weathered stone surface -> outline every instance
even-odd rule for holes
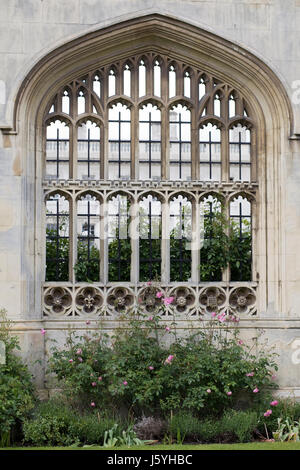
[[[33,66],[54,48],[84,34],[127,19],[156,13],[183,20],[231,41],[232,52],[241,46],[255,54],[275,72],[284,85],[293,113],[292,137],[300,134],[300,0],[258,0],[136,0],[129,2],[122,0],[9,0],[0,0],[0,125],[5,129],[13,126],[13,108],[20,85]],[[250,337],[256,327],[267,326],[266,335],[275,345],[280,355],[278,380],[283,393],[288,394],[293,389],[300,396],[300,378],[297,351],[297,341],[300,336],[300,141],[289,141],[290,133],[278,124],[272,124],[275,129],[268,129],[266,144],[268,155],[265,178],[268,187],[262,196],[267,211],[260,211],[257,223],[258,228],[268,227],[266,239],[260,239],[259,259],[265,259],[267,252],[269,259],[261,289],[268,285],[266,308],[258,312],[260,317],[245,325],[243,334]],[[14,326],[21,338],[22,352],[28,361],[39,358],[44,359],[45,345],[39,329],[43,326],[41,310],[36,309],[42,293],[35,289],[35,276],[44,277],[35,264],[43,254],[44,246],[40,240],[42,221],[34,216],[35,209],[39,210],[42,198],[34,205],[34,198],[41,193],[34,189],[42,157],[39,152],[35,163],[35,141],[32,137],[26,149],[23,144],[27,138],[27,134],[34,135],[35,120],[24,130],[18,116],[16,133],[0,136],[0,308],[6,308],[10,318],[17,322]],[[47,324],[51,327],[51,336],[62,340],[69,323],[61,320]],[[33,368],[39,389],[44,387],[43,369],[36,364]],[[51,76],[43,76],[45,94],[48,82],[54,95],[56,75],[54,71]],[[36,98],[34,88],[27,102],[29,108]],[[111,332],[115,324],[107,322],[107,329]],[[258,69],[255,73],[258,81],[263,71]],[[266,115],[266,124],[270,123],[271,115]],[[274,145],[273,130],[278,137]],[[258,163],[260,170],[264,163],[262,159]]]

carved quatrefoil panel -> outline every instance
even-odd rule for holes
[[[239,287],[232,290],[229,296],[229,302],[230,310],[236,314],[254,314],[255,312],[256,299],[256,295],[253,289],[245,286],[246,287]]]
[[[205,313],[210,314],[213,312],[218,312],[225,307],[226,299],[226,293],[221,287],[210,286],[205,288],[200,292],[199,301],[201,310]]]
[[[134,294],[129,288],[125,287],[115,287],[108,292],[107,297],[107,306],[112,312],[123,313],[129,310],[134,304]]]
[[[95,287],[89,286],[90,287],[85,287],[78,290],[75,299],[76,309],[79,313],[88,314],[98,314],[101,312],[101,308],[104,302],[102,293],[99,289]]]
[[[63,287],[51,287],[45,290],[44,297],[44,310],[45,315],[51,314],[52,315],[68,315],[71,313],[72,301],[72,297],[71,293],[67,288]]]
[[[138,304],[141,309],[146,313],[154,313],[162,304],[162,299],[165,295],[165,293],[159,288],[155,286],[151,285],[144,288],[139,292],[138,299]],[[161,297],[157,297],[157,296],[158,291],[162,293]]]
[[[195,305],[196,296],[194,291],[190,288],[185,286],[180,286],[175,288],[170,291],[170,296],[175,298],[170,306],[174,306],[176,313],[180,314],[181,313],[186,313],[190,311]]]

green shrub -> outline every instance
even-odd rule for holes
[[[173,416],[169,423],[169,432],[173,437],[177,435],[179,430],[180,435],[185,437],[186,440],[194,440],[207,443],[231,441],[238,442],[247,442],[251,440],[254,431],[257,426],[258,418],[256,412],[247,411],[247,412],[232,410],[227,410],[221,418],[212,418],[200,419],[189,413],[180,413]]]
[[[258,407],[264,402],[274,384],[271,378],[273,369],[277,370],[273,354],[265,344],[256,339],[254,344],[246,345],[239,340],[235,317],[213,318],[203,328],[201,324],[184,337],[178,338],[176,330],[175,313],[171,331],[167,333],[162,319],[165,312],[163,304],[159,304],[155,312],[149,317],[140,311],[135,315],[128,313],[124,317],[127,321],[126,326],[117,330],[111,340],[101,331],[94,333],[88,333],[81,337],[71,334],[62,350],[54,346],[49,362],[51,372],[55,374],[59,382],[59,386],[64,388],[66,395],[87,409],[122,408],[133,411],[137,416],[153,414],[169,416],[169,413],[181,410],[190,411],[200,416],[210,415],[219,416],[227,409],[234,408],[243,392],[250,407]]]
[[[27,367],[18,356],[14,355],[16,350],[20,350],[18,338],[10,335],[10,324],[6,319],[5,311],[1,309],[0,314],[1,329],[0,327],[0,340],[4,342],[6,349],[6,363],[0,366],[0,442],[1,446],[9,446],[12,434],[16,434],[16,430],[21,422],[28,414],[34,405],[34,391],[32,381],[32,377]]]
[[[260,407],[260,419],[258,425],[258,429],[260,433],[267,437],[272,437],[272,433],[276,431],[278,427],[278,419],[284,421],[287,419],[294,421],[300,421],[300,402],[290,399],[277,399],[278,404],[276,406],[272,406],[270,402],[264,403],[265,407]],[[267,409],[271,409],[273,413],[269,416],[265,418],[264,413]]]
[[[37,446],[53,446],[57,445],[64,446],[70,445],[75,442],[74,436],[70,435],[70,431],[71,425],[75,423],[77,417],[74,412],[70,407],[63,403],[58,402],[56,398],[43,403],[39,404],[34,413],[32,419],[26,419],[23,425],[24,441],[27,444],[31,444]]]
[[[69,430],[70,435],[72,435],[75,442],[78,441],[83,444],[96,444],[101,445],[103,444],[105,432],[112,428],[116,423],[116,419],[107,417],[103,417],[98,414],[87,414],[89,415],[79,416],[71,423]]]
[[[258,422],[258,417],[256,411],[244,411],[228,410],[223,416],[220,423],[220,427],[224,433],[230,433],[236,438],[238,442],[248,442],[250,441],[257,426]]]

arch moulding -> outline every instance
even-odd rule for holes
[[[258,207],[257,243],[261,246],[258,267],[261,290],[259,310],[266,313],[270,304],[275,312],[285,312],[284,280],[285,276],[284,250],[283,213],[281,190],[281,160],[288,148],[288,139],[292,132],[293,124],[291,106],[283,84],[270,68],[250,52],[214,34],[182,21],[155,14],[118,23],[79,37],[50,52],[35,65],[24,80],[16,96],[12,129],[2,129],[3,134],[10,134],[17,148],[22,148],[22,192],[23,242],[22,253],[26,274],[23,292],[23,318],[41,318],[40,284],[41,280],[40,260],[43,247],[38,242],[33,250],[32,240],[42,240],[40,217],[43,200],[41,189],[42,124],[45,108],[58,89],[73,79],[97,67],[149,51],[157,52],[193,65],[240,90],[251,106],[258,130],[257,153],[260,188]]]

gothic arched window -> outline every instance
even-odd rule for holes
[[[256,288],[256,280],[253,275],[256,256],[253,235],[256,224],[255,206],[258,193],[255,152],[257,135],[254,116],[241,91],[195,65],[159,53],[147,52],[102,64],[64,84],[49,101],[44,117],[44,164],[43,186],[45,193],[46,269],[44,291],[48,292],[53,285],[73,296],[74,312],[83,312],[76,299],[82,299],[84,289],[93,289],[98,305],[108,305],[109,311],[119,311],[123,304],[132,306],[133,291],[138,295],[145,281],[160,281],[168,292],[184,292],[191,301],[183,310],[204,313],[214,308],[230,309],[229,301],[232,289],[249,284],[253,293]]]

